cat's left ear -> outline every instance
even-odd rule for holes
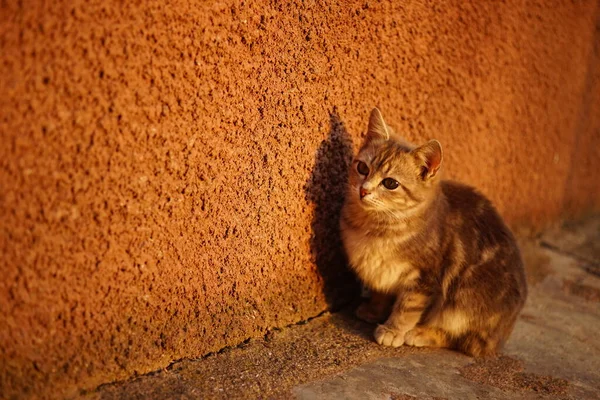
[[[442,148],[440,142],[436,140],[430,140],[429,142],[411,151],[411,153],[416,159],[421,168],[420,175],[423,180],[428,180],[434,177],[437,173],[441,166],[443,157]]]
[[[367,136],[367,140],[370,141],[376,139],[380,139],[389,140],[390,137],[388,128],[379,109],[375,107],[371,112],[369,122]]]

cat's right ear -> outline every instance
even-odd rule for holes
[[[367,136],[367,142],[375,139],[380,139],[389,140],[390,137],[388,128],[379,109],[375,107],[371,112],[369,122]]]

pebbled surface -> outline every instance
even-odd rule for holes
[[[164,367],[181,358],[196,358],[342,305],[355,289],[340,250],[337,223],[347,163],[364,130],[369,109],[378,104],[390,124],[413,142],[435,137],[444,144],[446,174],[481,188],[513,225],[539,227],[567,213],[578,214],[600,207],[596,152],[599,132],[597,1],[518,4],[455,0],[423,4],[416,2],[253,2],[145,2],[138,4],[99,1],[1,2],[0,8],[0,303],[0,392],[5,397],[61,397]]]
[[[290,327],[198,360],[184,360],[173,364],[166,369],[127,381],[102,386],[85,398],[106,400],[119,399],[209,398],[221,399],[275,398],[322,399],[437,399],[597,399],[600,387],[600,341],[595,333],[600,327],[599,298],[586,297],[587,292],[600,292],[600,278],[586,270],[587,261],[580,258],[581,253],[600,261],[600,251],[592,244],[600,239],[596,218],[570,223],[545,232],[542,238],[551,234],[566,245],[587,242],[572,253],[547,248],[542,240],[522,237],[521,243],[530,289],[529,299],[501,356],[477,360],[456,352],[413,347],[386,348],[375,344],[373,337],[374,326],[361,322],[346,312],[323,315],[304,324]],[[578,282],[577,290],[564,282]]]

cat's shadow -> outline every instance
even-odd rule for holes
[[[355,301],[359,298],[359,286],[353,273],[349,270],[340,235],[339,220],[346,190],[348,170],[353,156],[353,148],[351,139],[335,107],[330,113],[330,129],[327,139],[322,142],[316,152],[314,168],[310,177],[304,187],[306,200],[314,204],[314,215],[311,226],[312,230],[310,245],[313,259],[323,280],[323,291],[330,311],[337,311]]]

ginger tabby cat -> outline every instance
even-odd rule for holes
[[[441,144],[434,139],[417,148],[401,139],[388,127],[378,109],[371,112],[367,137],[351,167],[348,190],[340,222],[344,245],[351,267],[372,293],[370,301],[361,305],[356,312],[359,317],[370,322],[386,322],[377,326],[374,335],[378,344],[396,347],[403,345],[453,348],[474,356],[490,355],[499,350],[510,334],[528,293],[522,260],[514,237],[490,202],[475,190],[463,184],[442,180],[439,173],[443,158]]]

